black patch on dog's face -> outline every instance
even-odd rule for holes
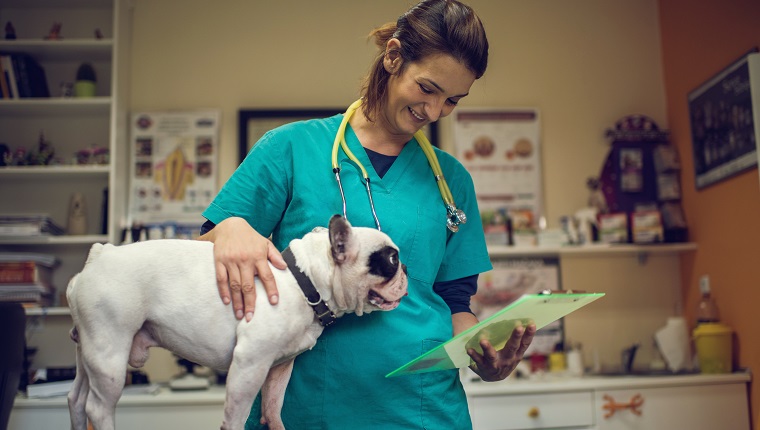
[[[388,280],[394,277],[398,270],[400,262],[399,261],[398,251],[394,248],[390,246],[386,246],[383,248],[374,252],[370,255],[368,264],[369,268],[369,273],[376,275]]]

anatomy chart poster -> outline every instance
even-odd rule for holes
[[[145,112],[133,113],[131,117],[131,169],[130,224],[177,223],[198,223],[202,221],[201,213],[210,203],[216,193],[216,181],[218,166],[218,143],[221,112],[217,110],[182,112]]]

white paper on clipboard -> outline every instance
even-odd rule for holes
[[[469,366],[471,359],[466,352],[468,348],[473,348],[482,353],[479,343],[480,339],[487,339],[498,350],[503,348],[515,327],[520,324],[524,326],[534,323],[538,329],[604,296],[604,293],[569,293],[565,294],[526,294],[485,320],[386,375],[388,377],[458,368]]]

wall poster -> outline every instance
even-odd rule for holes
[[[480,275],[478,279],[478,291],[472,299],[471,309],[481,322],[525,294],[535,294],[545,290],[556,291],[561,291],[560,270],[560,258],[526,257],[522,258],[496,259],[492,261],[493,269]],[[539,330],[529,348],[526,352],[526,356],[536,353],[542,355],[547,355],[554,351],[556,346],[564,343],[562,318]]]
[[[168,223],[193,225],[195,229],[203,223],[201,214],[215,196],[218,164],[219,126],[221,114],[219,110],[200,111],[152,112],[139,112],[131,114],[131,174],[129,225],[146,225]]]
[[[753,115],[757,118],[760,101],[755,100],[753,110],[752,83],[756,89],[760,83],[760,72],[755,67],[753,79],[750,73],[749,57],[759,54],[747,54],[688,94],[688,102],[691,128],[696,188],[701,189],[758,165],[756,143],[757,129]]]
[[[525,237],[534,238],[537,221],[542,214],[542,183],[539,139],[540,135],[539,113],[537,109],[462,108],[455,112],[453,136],[456,149],[456,156],[470,173],[473,179],[487,241],[492,244],[507,244],[507,219],[511,219],[513,232],[517,233],[524,231],[528,233]]]

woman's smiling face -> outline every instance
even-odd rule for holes
[[[456,106],[460,99],[467,95],[476,78],[474,73],[452,56],[447,54],[435,54],[415,62],[407,64],[389,78],[387,97],[379,119],[391,134],[412,135],[424,126],[450,114]]]

